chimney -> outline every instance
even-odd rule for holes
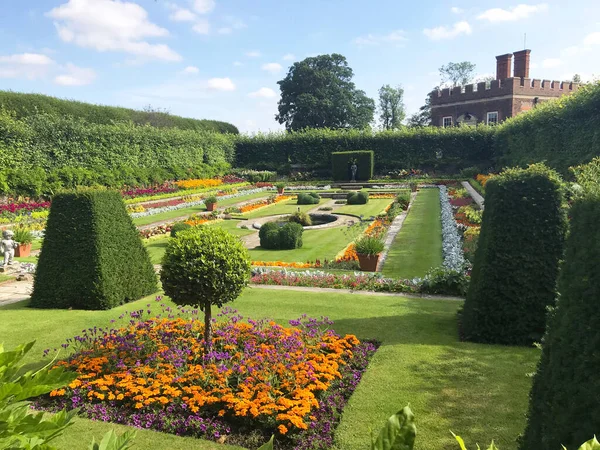
[[[497,61],[496,80],[503,80],[511,77],[511,70],[512,54],[503,54],[505,55],[496,56]]]
[[[514,78],[529,78],[530,54],[532,50],[526,49],[514,53]]]

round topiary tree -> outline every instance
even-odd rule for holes
[[[219,307],[236,299],[248,283],[251,265],[248,251],[237,237],[220,228],[212,227],[199,227],[179,232],[176,237],[170,240],[162,261],[161,279],[164,291],[176,304],[197,307],[204,312],[205,329],[204,336],[206,349],[210,348],[212,342],[211,309],[213,305]]]

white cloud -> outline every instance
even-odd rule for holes
[[[589,34],[584,38],[583,42],[584,46],[589,47],[597,45],[600,45],[600,32],[594,32]]]
[[[243,66],[243,63],[239,61],[235,61],[233,64],[234,66],[239,67]]]
[[[215,7],[215,1],[213,0],[194,0],[193,5],[194,10],[200,14],[206,14],[212,11]]]
[[[222,27],[217,30],[217,33],[223,35],[228,35],[233,33],[233,29],[230,27]]]
[[[558,58],[547,58],[542,61],[542,68],[554,68],[558,67],[563,64],[562,60]]]
[[[259,57],[261,56],[261,52],[256,50],[252,50],[254,51],[247,51],[245,55],[252,58]]]
[[[262,70],[275,74],[281,71],[282,69],[282,65],[278,63],[274,62],[270,63],[262,64],[261,68]]]
[[[451,27],[442,26],[430,29],[424,29],[423,32],[428,38],[435,41],[436,40],[452,39],[462,34],[470,35],[472,33],[472,29],[468,22],[462,21],[456,23]]]
[[[248,96],[252,98],[272,98],[276,97],[276,94],[274,90],[266,87],[263,87],[258,90],[254,92],[249,93]]]
[[[520,4],[514,7],[506,9],[498,8],[494,8],[487,10],[477,17],[479,20],[486,20],[490,22],[494,22],[515,21],[527,18],[531,15],[537,13],[547,11],[548,7],[547,3],[541,3],[534,5]]]
[[[149,21],[147,11],[136,3],[106,0],[68,0],[67,2],[49,11],[46,15],[54,20],[59,36],[64,42],[73,43],[81,47],[94,49],[101,52],[110,51],[118,51],[132,54],[145,59],[156,59],[168,61],[178,61],[182,59],[180,55],[164,44],[151,44],[144,39],[149,38],[155,38],[169,36],[168,30]]]
[[[196,22],[192,28],[195,33],[206,35],[210,33],[210,23],[205,19],[201,19]]]
[[[57,75],[54,79],[54,83],[63,86],[82,86],[90,84],[95,80],[96,74],[94,70],[89,68],[82,68],[69,63],[65,66],[65,73]]]
[[[291,53],[287,53],[281,58],[285,61],[292,61],[296,59],[295,55]]]
[[[230,78],[212,78],[208,80],[207,85],[210,90],[221,91],[234,91],[236,88],[235,84],[231,80]]]
[[[452,7],[451,10],[452,13],[457,14],[461,14],[465,11],[464,10],[458,7]]]
[[[385,43],[394,43],[398,44],[403,43],[408,40],[406,34],[403,30],[394,30],[389,33],[385,34],[370,34],[356,38],[354,41],[355,44],[360,46],[373,45],[377,45]]]
[[[172,9],[172,13],[168,16],[170,20],[178,22],[191,22],[195,21],[197,16],[193,12],[188,9],[179,7],[179,6],[172,4],[168,6]]]
[[[199,68],[195,66],[188,66],[180,72],[181,74],[188,75],[195,75],[199,73]]]
[[[37,53],[24,53],[5,56],[0,56],[0,78],[16,78],[37,79],[45,77],[50,69],[55,63],[52,59],[45,55]]]

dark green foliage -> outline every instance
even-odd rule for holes
[[[170,235],[172,237],[176,237],[176,235],[180,232],[188,229],[192,227],[188,223],[182,222],[178,222],[174,224],[173,224],[171,228]]]
[[[349,151],[357,149],[369,149],[374,151],[375,173],[384,173],[396,169],[420,169],[441,171],[456,173],[462,168],[474,166],[492,167],[494,156],[493,138],[498,127],[455,127],[449,128],[423,127],[421,128],[381,131],[338,130],[318,129],[295,132],[262,134],[255,136],[238,136],[236,143],[236,162],[238,166],[256,169],[268,169],[275,170],[289,164],[300,164],[312,169],[331,169],[331,156],[332,152]]]
[[[294,222],[299,224],[303,226],[311,226],[312,224],[312,220],[309,214],[305,212],[301,211],[296,211],[290,215],[288,219],[290,222]]]
[[[89,103],[61,99],[40,94],[30,94],[7,91],[0,91],[0,109],[4,108],[9,111],[14,111],[16,117],[20,119],[42,113],[58,116],[70,116],[83,119],[91,123],[100,124],[111,124],[115,122],[132,122],[138,125],[149,125],[160,128],[178,128],[184,130],[209,131],[238,134],[238,130],[234,125],[224,122],[209,120],[200,120],[172,115],[163,111],[146,110],[142,111],[119,107],[98,105]]]
[[[356,192],[352,192],[348,193],[347,198],[347,204],[352,205],[360,204],[364,204],[368,203],[369,197],[369,193],[366,191],[360,191]]]
[[[297,197],[297,204],[300,205],[318,204],[320,201],[320,197],[318,194],[314,193],[300,193]]]
[[[88,190],[79,192],[58,194],[53,198],[36,274],[31,302],[31,307],[44,308],[109,309],[157,291],[156,275],[147,252],[118,192],[110,191]]]
[[[426,274],[422,281],[421,292],[428,294],[445,295],[451,295],[463,297],[467,294],[469,283],[469,277],[462,271],[458,271],[445,268],[442,266],[432,269]]]
[[[354,162],[357,166],[357,170],[355,179],[358,181],[367,181],[373,177],[374,157],[374,151],[349,151],[347,152],[334,152],[331,154],[333,179],[336,181],[347,181],[352,179],[351,167]]]
[[[486,207],[484,212],[479,242],[461,322],[462,334],[465,339],[480,342],[516,345],[528,345],[541,339],[545,329],[546,308],[554,304],[559,261],[562,256],[566,222],[563,200],[563,190],[558,176],[543,165],[536,165],[526,169],[510,169],[486,183]]]
[[[303,241],[302,243],[303,226],[297,223],[291,222],[283,224],[276,222],[267,222],[260,227],[259,234],[260,244],[262,248],[275,250],[282,249],[294,249],[302,247]]]
[[[531,391],[528,423],[520,446],[521,450],[553,450],[565,445],[568,450],[578,449],[578,444],[591,436],[600,434],[600,404],[598,400],[600,396],[600,310],[598,302],[600,298],[600,271],[598,267],[600,255],[600,194],[598,190],[575,200],[570,211],[570,231],[566,244],[565,260],[562,266],[559,281],[560,296],[556,307],[549,316],[547,333],[544,338],[541,358]]]
[[[403,210],[407,209],[410,202],[411,193],[406,190],[404,190],[399,192],[396,198],[396,202]]]
[[[533,162],[544,161],[550,166],[566,174],[569,166],[585,163],[600,154],[600,83],[594,83],[580,88],[575,94],[562,97],[558,100],[541,104],[533,110],[506,121],[498,130],[496,146],[502,165],[523,165]]]

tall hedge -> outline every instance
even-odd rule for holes
[[[349,151],[347,152],[335,152],[331,154],[332,164],[332,169],[333,179],[336,181],[347,181],[352,179],[351,172],[351,167],[352,161],[356,161],[357,169],[355,179],[358,181],[367,181],[373,177],[374,157],[374,151]]]
[[[24,118],[42,113],[58,116],[70,116],[83,119],[91,123],[108,125],[114,122],[132,122],[138,125],[149,125],[160,128],[175,128],[200,131],[210,131],[225,133],[239,134],[238,129],[230,123],[212,120],[201,120],[182,117],[158,111],[143,111],[120,107],[99,105],[71,100],[66,100],[40,94],[19,93],[8,91],[0,91],[0,109],[14,111],[17,118]]]
[[[541,104],[533,110],[506,121],[503,125],[499,126],[495,145],[497,154],[499,155],[498,166],[523,166],[530,163],[544,161],[550,166],[561,172],[566,173],[569,166],[585,163],[600,155],[600,83],[581,87],[574,95],[562,97],[558,100]]]
[[[42,308],[108,309],[137,299],[157,291],[157,278],[148,254],[118,192],[110,191],[87,190],[79,192],[58,194],[53,198],[35,278],[31,302],[31,307]]]
[[[373,150],[375,154],[375,173],[384,173],[388,170],[403,168],[422,168],[456,172],[465,167],[480,166],[482,170],[491,166],[494,158],[493,149],[493,139],[495,127],[474,127],[437,128],[431,127],[399,130],[377,131],[315,129],[299,132],[259,134],[254,136],[239,136],[236,145],[236,165],[248,168],[278,170],[295,165],[300,165],[313,169],[323,169],[329,171],[331,167],[331,153],[336,152],[363,149]]]
[[[557,306],[550,316],[548,330],[543,342],[542,355],[531,391],[528,422],[521,444],[521,450],[554,450],[564,445],[570,450],[577,449],[579,443],[594,435],[600,435],[600,337],[600,271],[598,267],[600,256],[600,194],[594,193],[574,202],[570,211],[571,227],[566,246],[565,260],[562,266],[559,284],[560,295]]]
[[[547,307],[554,304],[559,261],[562,257],[566,223],[563,201],[563,191],[558,175],[539,163],[526,169],[510,169],[486,183],[486,206],[483,215],[480,237],[471,277],[471,281],[461,318],[461,335],[467,340],[478,342],[518,345],[527,345],[539,340],[544,333]]]

